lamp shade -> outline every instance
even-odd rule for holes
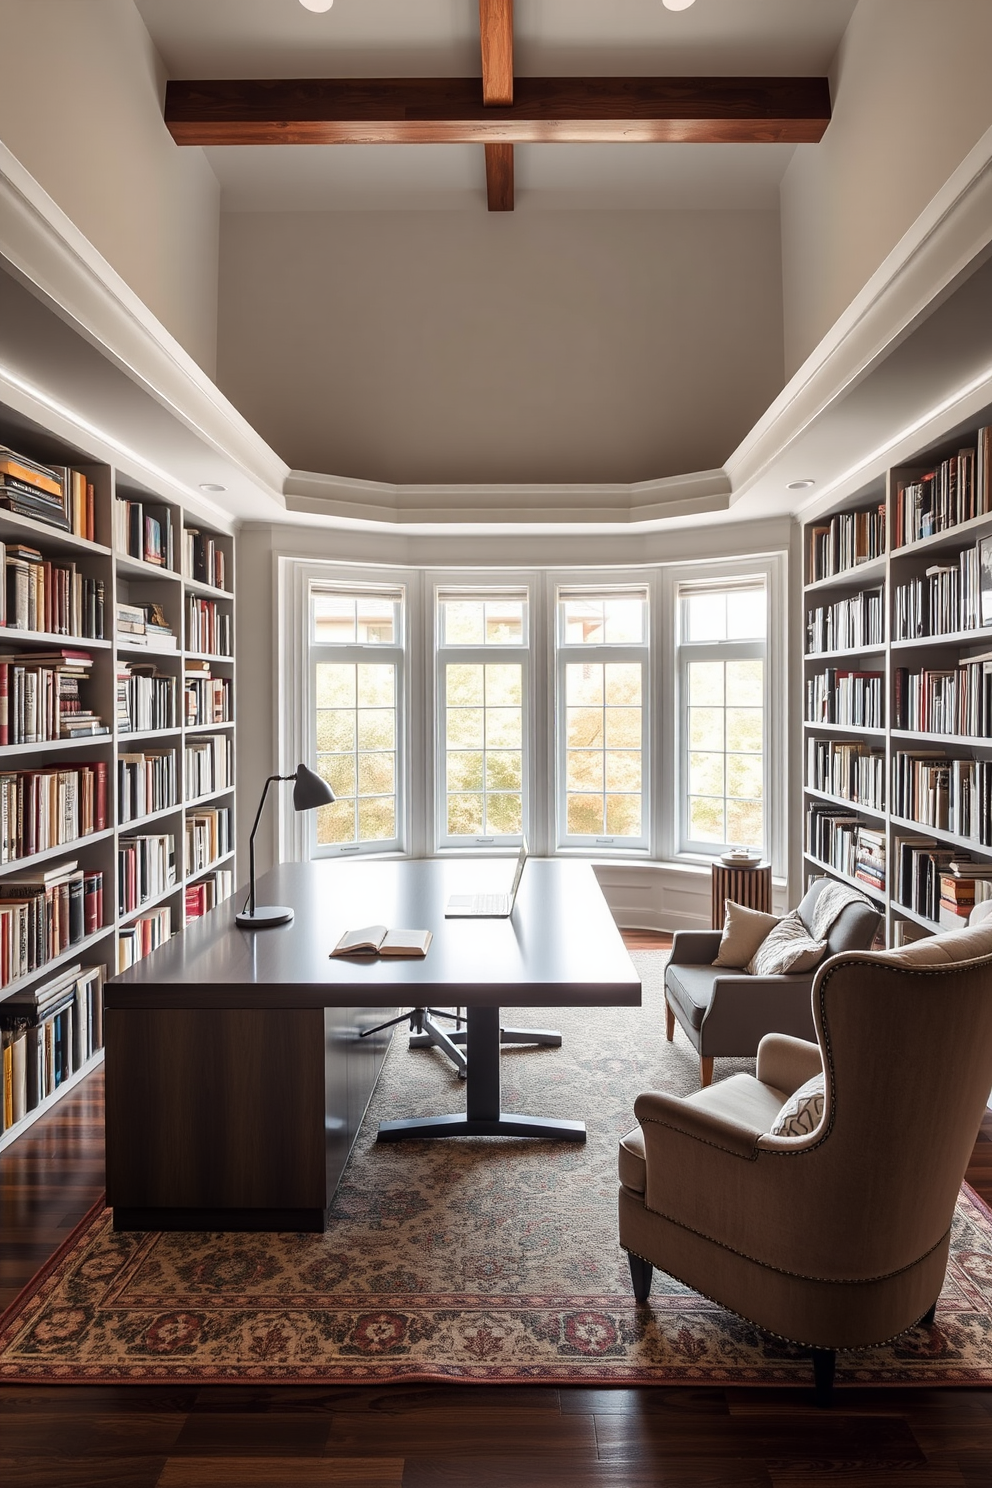
[[[336,798],[328,783],[319,775],[302,763],[296,769],[293,797],[294,808],[297,812],[312,810],[324,805],[333,803]]]

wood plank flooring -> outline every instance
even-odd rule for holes
[[[992,1484],[992,1390],[844,1390],[830,1412],[817,1411],[806,1392],[763,1389],[559,1389],[542,1387],[198,1388],[174,1387],[0,1387],[0,1482],[7,1488],[341,1488],[697,1488],[987,1488]],[[103,1075],[100,1069],[0,1157],[0,1305],[6,1306],[99,1195],[103,1184]],[[992,1118],[985,1118],[967,1178],[992,1203]],[[633,949],[665,945],[664,938],[641,932],[624,937]]]

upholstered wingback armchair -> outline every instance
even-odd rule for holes
[[[633,1107],[639,1125],[620,1142],[619,1242],[629,1254],[635,1296],[646,1301],[655,1266],[769,1332],[813,1349],[821,1394],[828,1394],[836,1351],[883,1343],[931,1315],[943,1283],[955,1202],[992,1085],[992,921],[925,939],[897,951],[837,955],[817,970],[811,997],[817,1044],[779,1035],[767,1035],[759,1045],[756,1077],[739,1074],[684,1098],[658,1093],[640,1094]],[[826,1078],[822,1118],[806,1137],[768,1135],[787,1098],[821,1068]]]
[[[671,1042],[677,1020],[699,1055],[701,1086],[712,1081],[714,1056],[749,1057],[756,1053],[761,1038],[768,1032],[781,1032],[808,1039],[814,1036],[809,997],[815,972],[757,977],[738,969],[713,966],[720,945],[721,931],[677,931],[665,976],[666,1034]],[[824,959],[844,951],[870,948],[882,915],[865,901],[847,904],[829,929]],[[798,914],[809,929],[814,908],[820,893],[833,881],[826,877],[815,880],[798,906]]]

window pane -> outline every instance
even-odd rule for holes
[[[724,712],[722,708],[707,708],[689,707],[689,746],[693,749],[722,749],[724,744]]]
[[[706,795],[715,796],[724,794],[724,754],[694,752],[689,754],[689,790],[692,795]]]
[[[740,707],[747,706],[761,707],[764,701],[763,692],[764,662],[761,658],[728,661],[726,668],[726,700],[728,705]]]
[[[761,755],[742,755],[728,754],[726,770],[727,776],[727,797],[761,800],[763,793],[763,771]]]
[[[577,795],[569,794],[566,799],[566,820],[567,832],[571,835],[589,835],[604,834],[604,798],[600,795]]]
[[[641,705],[642,667],[640,663],[634,663],[607,663],[605,669],[605,702],[611,705]]]
[[[317,840],[319,845],[395,840],[397,815],[396,788],[396,669],[394,663],[318,663],[316,667],[316,712],[317,770],[328,780],[338,799],[317,813]],[[360,602],[351,600],[354,609]]]
[[[732,591],[727,594],[727,631],[730,639],[764,639],[766,634],[766,593],[763,586],[755,589]]]
[[[761,709],[743,708],[728,708],[726,712],[727,722],[726,732],[727,748],[734,751],[760,753],[762,749],[763,717]]]
[[[642,663],[568,663],[564,667],[565,695],[570,705],[565,707],[564,754],[566,833],[575,836],[608,835],[620,838],[642,836],[643,763],[642,759],[643,711],[640,705],[643,683]]]
[[[641,801],[639,795],[606,795],[606,834],[617,837],[636,837],[641,835]]]
[[[569,790],[582,791],[602,792],[604,787],[604,754],[599,750],[589,750],[569,749],[566,758],[566,785]]]
[[[638,747],[641,742],[641,710],[637,708],[614,708],[608,707],[604,710],[605,714],[606,741],[607,747],[614,748]]]
[[[700,593],[689,595],[685,601],[684,613],[685,639],[693,643],[720,641],[727,639],[727,610],[725,593],[717,591],[710,593]]]
[[[630,595],[577,597],[571,596],[559,599],[560,633],[564,645],[642,645],[646,639],[648,604],[646,593],[634,591]]]
[[[519,645],[524,642],[524,602],[520,600],[487,600],[485,606],[485,644],[506,645],[510,644]]]
[[[727,841],[724,824],[724,803],[722,798],[707,798],[689,797],[689,830],[690,838],[697,841],[721,844]]]
[[[442,646],[521,645],[525,644],[525,599],[506,598],[480,599],[441,599],[439,603],[440,623],[439,631]]]
[[[387,597],[315,594],[313,598],[314,639],[320,644],[395,644],[398,637],[398,619],[399,601]]]
[[[448,835],[520,835],[522,818],[523,760],[523,668],[519,662],[478,665],[448,664],[444,668],[446,703],[444,725],[446,813]]]
[[[445,645],[478,645],[484,642],[484,604],[480,601],[444,601],[441,606],[443,621],[442,633]]]
[[[603,701],[604,671],[602,664],[588,663],[571,663],[566,666],[566,701],[569,706],[586,704],[601,705]]]
[[[605,756],[606,774],[606,788],[610,791],[639,792],[641,788],[641,752],[608,750]]]
[[[724,693],[724,679],[725,663],[718,661],[713,662],[690,662],[688,668],[688,700],[691,706],[722,706],[725,700]]]
[[[732,844],[760,848],[763,842],[763,810],[760,802],[727,801],[727,841]]]

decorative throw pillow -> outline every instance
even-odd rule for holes
[[[778,917],[751,908],[726,899],[725,904],[725,919],[719,951],[712,965],[739,969],[746,966],[770,931],[778,922]]]
[[[771,1135],[794,1136],[807,1136],[816,1129],[823,1116],[825,1084],[824,1075],[820,1073],[803,1084],[782,1106],[771,1128]]]
[[[755,951],[744,969],[753,976],[769,976],[788,972],[799,973],[812,970],[822,958],[826,949],[827,941],[814,941],[810,936],[797,910],[777,922]]]

